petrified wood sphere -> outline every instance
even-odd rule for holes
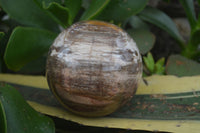
[[[136,91],[139,79],[141,78],[142,70],[142,62],[140,54],[135,42],[133,40],[127,33],[120,28],[112,24],[99,21],[83,21],[75,24],[61,33],[59,35],[54,42],[50,49],[47,61],[47,68],[46,73],[49,86],[53,93],[62,105],[72,112],[85,116],[103,116],[111,113],[123,105],[129,100],[130,100]]]

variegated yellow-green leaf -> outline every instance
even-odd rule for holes
[[[186,133],[190,132],[194,133],[198,133],[200,129],[199,125],[200,123],[200,97],[200,76],[185,77],[179,78],[175,76],[159,76],[155,75],[150,77],[145,78],[144,81],[141,81],[138,89],[136,94],[130,102],[126,105],[114,113],[108,116],[97,118],[91,118],[81,117],[73,114],[60,106],[60,105],[54,97],[49,90],[45,77],[41,76],[30,76],[16,75],[0,74],[0,80],[11,84],[21,92],[25,98],[33,108],[42,113],[46,114],[85,125],[100,127],[117,128],[137,130],[160,131],[182,133]]]

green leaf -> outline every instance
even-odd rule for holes
[[[147,21],[159,27],[167,32],[176,40],[181,44],[183,43],[183,39],[178,30],[175,24],[171,19],[169,16],[168,16],[163,12],[157,9],[149,7],[145,8],[139,15],[139,17],[146,21]]]
[[[190,25],[192,29],[193,31],[196,25],[196,13],[195,12],[193,0],[179,0],[182,5],[184,9],[188,19],[190,23]]]
[[[65,6],[69,11],[69,24],[71,25],[73,23],[74,19],[78,13],[81,7],[82,1],[83,0],[65,0],[64,2]]]
[[[192,34],[191,38],[190,42],[191,40],[191,45],[195,47],[196,50],[200,44],[200,29],[198,30],[197,30]]]
[[[153,73],[161,75],[164,74],[165,70],[164,64],[165,62],[165,58],[162,58],[158,60],[155,64],[155,71],[154,69],[155,72]]]
[[[128,22],[133,29],[143,29],[148,30],[149,28],[147,24],[137,16],[133,16],[129,18],[128,21]]]
[[[155,74],[162,75],[166,74],[165,73],[165,67],[161,66],[163,67],[159,66],[156,66],[156,69]]]
[[[107,7],[105,8],[98,18],[102,19],[103,20],[111,21],[112,20],[116,23],[122,22],[123,21],[129,17],[131,17],[131,16],[136,14],[143,10],[146,5],[148,1],[149,0],[111,0]]]
[[[48,2],[43,3],[43,7],[47,12],[48,10],[49,15],[59,24],[64,28],[65,28],[72,24],[74,19],[79,11],[81,7],[81,2],[83,1],[79,0],[65,0],[62,4],[61,0],[58,4],[58,2],[52,2],[56,0],[51,0],[51,2],[48,1]],[[64,6],[61,5],[66,5]]]
[[[101,12],[102,12],[103,9],[107,6],[110,1],[111,0],[93,0],[90,5],[89,7],[84,13],[81,17],[80,20],[88,20],[92,19],[96,16]]]
[[[23,66],[18,72],[18,73],[23,74],[27,74],[31,75],[36,74],[44,74],[45,70],[46,62],[46,58],[48,57],[44,56],[43,56],[39,57],[39,58],[32,61]]]
[[[47,7],[53,2],[60,3],[58,4],[63,4],[63,0],[33,0],[41,7]]]
[[[152,54],[149,52],[147,55],[147,57],[143,57],[143,58],[145,65],[150,72],[153,73],[154,71],[155,64]]]
[[[7,133],[7,123],[5,111],[1,101],[0,99],[0,132],[3,133]]]
[[[3,33],[5,32],[0,32],[0,42],[1,40],[5,34]]]
[[[68,20],[70,19],[69,16],[69,10],[66,8],[57,3],[53,2],[51,3],[46,7],[45,5],[44,8],[45,9],[47,10],[49,14],[52,18],[53,19],[64,28],[65,28],[71,24],[72,23]]]
[[[144,55],[145,54],[149,52],[153,47],[155,42],[155,37],[149,30],[141,29],[137,30],[129,29],[131,30],[127,30],[127,31],[129,34],[133,39],[136,43],[139,49],[140,53]]]
[[[0,32],[0,36],[3,35],[0,40],[0,74],[2,72],[6,72],[7,68],[4,61],[3,57],[5,52],[5,50],[9,37],[9,36],[11,32],[11,30],[8,32]]]
[[[180,55],[171,55],[168,60],[167,63],[166,69],[166,73],[169,75],[175,75],[180,77],[182,76],[186,76],[199,75],[200,73],[200,64],[192,60],[186,58]]]
[[[45,116],[44,116],[37,112],[32,108],[28,105],[24,99],[17,90],[12,87],[8,85],[4,85],[6,86],[0,86],[0,100],[5,110],[6,117],[7,121],[7,127],[8,133],[54,133],[55,131],[54,124],[52,120]]]
[[[58,31],[58,27],[56,23],[46,14],[44,10],[39,7],[34,1],[35,0],[0,0],[0,4],[3,9],[8,15],[16,20],[22,24],[26,25],[31,26],[42,28],[43,28],[54,31]]]
[[[6,50],[4,55],[4,59],[9,69],[10,68],[12,70],[17,71],[21,68],[26,64],[31,61],[40,57],[46,53],[48,52],[49,48],[56,36],[57,35],[53,33],[45,30],[34,28],[30,28],[18,27],[13,30],[13,31],[8,42]]]
[[[2,41],[2,39],[4,36],[5,35],[4,32],[0,32],[0,52],[4,52],[2,44],[3,44]],[[0,53],[0,72],[2,72],[3,61],[2,57],[2,53]],[[0,127],[0,129],[1,129],[1,128]]]
[[[164,57],[160,59],[155,63],[158,65],[163,66],[165,62],[165,58]]]

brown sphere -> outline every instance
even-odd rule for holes
[[[113,112],[130,100],[136,91],[138,83],[142,73],[142,60],[138,49],[135,42],[133,40],[125,31],[115,25],[99,21],[83,21],[75,24],[58,35],[51,47],[48,55],[46,73],[47,78],[50,89],[62,105],[72,112],[85,116],[102,116],[107,115]]]

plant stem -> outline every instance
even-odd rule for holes
[[[191,43],[187,43],[189,44],[185,45],[185,48],[182,50],[181,55],[182,55],[188,58],[193,59],[196,57],[196,49]]]

